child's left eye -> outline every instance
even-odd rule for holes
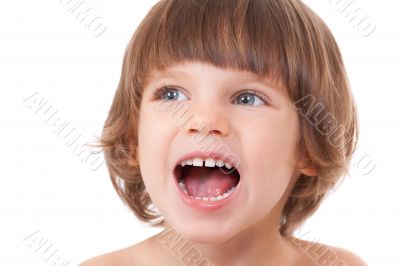
[[[254,91],[248,91],[238,95],[235,99],[234,103],[237,104],[254,106],[265,105],[266,103],[266,101],[263,96]]]

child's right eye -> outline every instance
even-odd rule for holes
[[[180,90],[173,87],[165,86],[162,87],[156,90],[156,91],[154,94],[156,99],[164,101],[177,101],[186,100],[188,99]]]

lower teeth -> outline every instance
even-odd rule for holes
[[[234,192],[235,188],[236,187],[232,187],[222,195],[220,195],[216,197],[205,197],[195,196],[189,195],[189,197],[191,197],[193,199],[205,201],[219,201],[226,198],[231,194]],[[182,179],[179,183],[179,185],[181,189],[184,193],[188,195],[185,184],[184,185],[183,181]]]

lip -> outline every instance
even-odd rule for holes
[[[239,181],[235,188],[235,189],[228,197],[218,201],[210,201],[197,200],[184,193],[179,187],[179,185],[177,179],[174,175],[174,186],[177,193],[184,203],[191,208],[204,211],[210,211],[219,209],[229,204],[237,195],[240,191],[241,187],[241,182]]]

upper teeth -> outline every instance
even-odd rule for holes
[[[225,166],[227,169],[231,169],[232,167],[232,165],[221,160],[215,160],[210,158],[206,158],[208,159],[204,160],[204,165],[207,167],[214,167],[216,166],[221,167]],[[200,158],[194,158],[192,159],[186,160],[180,163],[182,167],[186,165],[192,165],[198,167],[202,167],[203,165],[203,160]]]

